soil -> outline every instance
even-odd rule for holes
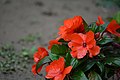
[[[115,8],[104,8],[100,6],[96,6],[96,4],[95,0],[0,0],[0,46],[1,46],[7,43],[12,43],[15,47],[17,51],[20,51],[23,46],[31,48],[33,46],[37,47],[42,46],[47,47],[48,43],[48,41],[56,37],[57,35],[58,30],[59,26],[63,24],[64,19],[70,18],[76,15],[80,15],[84,18],[87,23],[90,23],[97,20],[97,16],[99,15],[103,17],[104,21],[105,19],[106,18],[112,16],[118,9],[114,7]],[[28,65],[28,67],[22,71],[19,70],[13,73],[5,74],[4,74],[0,72],[0,80],[40,80],[44,80],[38,76],[34,76],[31,71],[31,67],[33,63],[33,61],[31,61]],[[28,34],[37,35],[39,34],[40,36],[40,40],[33,43],[22,45],[23,44],[19,43],[20,39],[28,35]],[[44,69],[43,71],[40,73],[43,73]]]

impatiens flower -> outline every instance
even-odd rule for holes
[[[51,64],[46,67],[46,71],[47,75],[45,76],[47,79],[60,80],[64,80],[64,79],[66,75],[66,74],[70,73],[70,72],[72,68],[72,66],[68,66],[67,68],[64,68],[65,66],[64,58],[62,57],[57,60],[54,60],[54,61],[50,63]]]
[[[37,71],[36,73],[36,66],[39,61],[48,55],[48,53],[46,49],[41,47],[39,47],[38,50],[34,55],[34,62],[35,62],[37,63],[32,66],[32,70],[33,74],[37,74],[37,72],[40,72],[42,68],[42,65]]]
[[[34,55],[34,62],[37,62],[42,59],[49,54],[48,53],[48,52],[45,48],[39,47],[38,50]]]
[[[48,49],[51,49],[54,44],[60,44],[62,43],[57,41],[59,40],[56,39],[54,40],[49,41],[49,44]]]
[[[96,22],[97,26],[103,25],[105,22],[103,21],[101,16],[98,16],[98,20]]]
[[[80,59],[84,57],[87,53],[89,53],[89,57],[92,57],[98,55],[100,51],[100,47],[98,46],[96,46],[96,42],[94,38],[94,33],[91,31],[90,31],[85,34],[81,34],[83,33],[76,34],[76,33],[71,36],[71,42],[68,43],[68,44],[72,51],[71,50],[71,55],[76,58]]]
[[[115,21],[117,20],[112,20],[108,25],[106,30],[111,33],[119,37],[120,37],[120,33],[116,32],[118,31],[115,30],[120,29],[120,25]]]
[[[57,33],[61,36],[59,37],[62,38],[67,41],[71,40],[70,39],[71,34],[76,33],[83,33],[85,31],[84,28],[83,20],[81,16],[76,16],[73,18],[71,18],[64,21],[64,25],[59,28],[59,32]]]

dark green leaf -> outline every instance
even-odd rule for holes
[[[106,29],[108,25],[108,23],[106,23],[98,27],[97,31],[103,33]]]
[[[89,25],[89,29],[95,33],[96,33],[96,31],[98,27],[94,21],[93,23]],[[97,30],[97,32],[98,32],[98,31]]]
[[[58,42],[67,42],[63,39],[59,39]]]
[[[88,25],[83,18],[83,22],[85,30],[85,31],[89,31],[89,29]]]
[[[96,63],[102,73],[104,71],[104,67],[103,63],[99,62]]]
[[[93,31],[95,33],[99,32],[102,33],[106,30],[108,23],[102,24],[104,25],[97,26],[95,22],[93,22],[93,23],[89,25],[89,30]]]
[[[86,76],[83,71],[79,70],[79,71],[74,72],[72,76],[72,79],[75,80],[88,80]]]
[[[68,47],[64,45],[53,45],[51,49],[51,53],[57,54],[60,55],[66,55],[67,51],[68,51]]]
[[[113,41],[112,38],[111,38],[107,36],[103,36],[103,37],[99,42],[98,40],[98,44],[102,44],[100,45],[106,44]]]
[[[102,80],[102,79],[99,74],[94,71],[93,71],[91,72],[90,72],[88,76],[89,78],[89,80]]]
[[[106,63],[106,64],[114,66],[120,67],[120,57],[114,57],[112,58],[107,58]]]
[[[71,59],[72,57],[70,53],[67,53],[65,57],[66,62],[66,66],[70,66]]]
[[[51,49],[51,53],[57,54],[61,53],[59,51],[59,45],[53,45]]]
[[[113,68],[105,67],[105,73],[103,79],[104,80],[105,77],[107,79],[111,77],[115,74],[115,70]]]
[[[82,70],[85,72],[92,68],[96,62],[97,61],[89,60],[85,62],[82,66]]]
[[[105,58],[105,55],[103,53],[99,53],[101,54],[98,54],[99,58]]]
[[[115,37],[114,41],[118,43],[120,43],[120,37]]]
[[[77,67],[80,63],[79,63],[78,59],[74,58],[72,58],[70,64],[72,67],[73,65],[73,69]]]
[[[41,67],[39,66],[43,66],[42,65],[52,61],[50,60],[49,56],[47,56],[45,57],[37,63],[36,67],[36,71]]]
[[[49,56],[52,61],[55,60],[59,59],[60,56],[52,53],[49,53]]]
[[[58,42],[63,42],[61,43],[67,45],[69,43],[63,39],[59,39],[61,40],[58,40]]]

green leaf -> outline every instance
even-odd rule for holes
[[[65,55],[67,53],[68,49],[68,47],[64,45],[60,45],[54,44],[56,45],[53,45],[51,49],[51,53],[57,54],[60,55]]]
[[[108,25],[108,23],[106,23],[98,27],[97,31],[103,33],[106,29]]]
[[[59,39],[58,42],[67,42],[63,39]]]
[[[97,26],[95,22],[93,22],[93,23],[89,25],[89,30],[93,31],[95,33],[99,32],[102,33],[105,31],[108,25],[108,23],[102,24],[104,25]]]
[[[50,60],[49,56],[47,56],[45,57],[38,62],[36,66],[36,71],[41,67],[39,66],[43,66],[42,65],[52,61]]]
[[[69,43],[63,39],[59,39],[58,42],[63,42],[61,43],[67,45]]]
[[[99,62],[96,63],[102,73],[103,73],[104,69],[104,67],[103,63]]]
[[[49,53],[49,56],[52,61],[55,60],[59,59],[60,56],[57,55],[52,53]]]
[[[89,25],[89,29],[95,33],[100,31],[96,31],[98,27],[94,21],[93,23]]]
[[[99,74],[94,71],[91,71],[88,76],[89,78],[89,80],[102,80],[102,79]]]
[[[53,53],[56,54],[54,53],[58,54],[59,52],[59,45],[53,45],[51,49],[51,53]]]
[[[80,63],[79,63],[78,59],[74,58],[72,58],[70,62],[70,65],[73,66],[73,69],[77,67]]]
[[[83,71],[79,70],[79,71],[74,72],[72,76],[72,80],[88,80],[86,76]]]
[[[89,60],[85,62],[82,66],[82,70],[85,72],[92,68],[96,62],[97,61]]]
[[[70,66],[71,59],[72,57],[70,53],[67,53],[65,57],[66,62],[66,66]]]
[[[115,74],[115,70],[111,67],[112,68],[106,67],[105,68],[105,73],[103,79],[104,80],[105,77],[106,79],[105,80],[111,77]]]
[[[113,41],[112,38],[111,38],[106,35],[104,36],[103,37],[99,42],[98,40],[98,44],[102,44],[100,45],[106,44]]]
[[[85,30],[85,31],[89,31],[89,29],[88,25],[83,18],[83,22]]]
[[[106,63],[106,64],[114,66],[120,67],[120,57],[114,57],[112,58],[107,58]]]
[[[118,11],[116,15],[115,13],[115,16],[112,18],[117,21],[118,24],[120,24],[120,10],[119,13]]]
[[[115,37],[114,41],[118,43],[120,43],[120,37]]]

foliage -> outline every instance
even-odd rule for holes
[[[59,28],[59,33],[58,31],[59,37],[54,40],[51,40],[49,43],[49,47],[47,48],[51,51],[47,52],[48,51],[44,48],[40,47],[36,53],[34,55],[34,60],[35,64],[32,67],[32,71],[34,74],[38,74],[41,70],[41,69],[44,64],[48,64],[49,65],[45,67],[46,71],[46,76],[44,77],[48,80],[50,79],[61,80],[106,80],[115,74],[116,71],[120,69],[120,41],[119,43],[120,33],[116,31],[120,28],[119,21],[120,21],[118,17],[120,16],[116,16],[115,18],[112,18],[111,22],[107,23],[104,22],[100,16],[99,16],[97,21],[92,23],[89,25],[83,20],[81,16],[76,16],[73,18],[71,18],[64,21],[64,25],[63,26]],[[118,76],[117,76],[118,80],[120,77]]]
[[[3,73],[10,73],[14,72],[18,70],[23,71],[26,67],[27,69],[27,63],[29,63],[29,60],[31,57],[28,51],[32,52],[33,53],[34,53],[36,49],[34,46],[33,48],[28,50],[28,49],[25,48],[18,53],[15,49],[15,47],[11,44],[6,44],[0,47],[0,71]],[[19,54],[16,54],[17,53]]]

